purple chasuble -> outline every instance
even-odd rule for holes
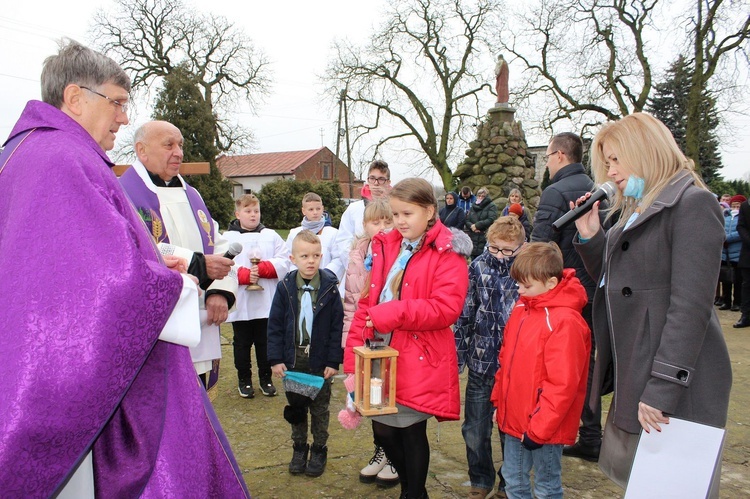
[[[160,204],[157,194],[149,188],[133,166],[125,171],[120,180],[121,184],[133,203],[138,213],[157,242],[169,243],[169,237],[164,228],[163,219],[160,210]],[[203,200],[197,190],[180,178],[183,185],[198,228],[200,232],[204,254],[213,254],[215,245],[213,239],[214,224],[209,212]],[[171,187],[178,190],[180,187]]]
[[[9,137],[37,128],[15,151],[0,174],[0,271],[9,286],[0,314],[0,485],[3,497],[48,497],[58,492],[86,454],[92,450],[97,497],[249,497],[230,448],[194,372],[188,348],[156,340],[180,295],[183,278],[163,265],[151,239],[118,182],[102,149],[81,126],[52,105],[30,100]]]

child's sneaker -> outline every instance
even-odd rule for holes
[[[260,380],[260,389],[263,395],[270,397],[277,395],[277,391],[271,380],[267,379],[268,380]]]
[[[254,391],[251,380],[244,380],[240,379],[238,383],[238,390],[241,397],[246,398],[254,398]]]
[[[303,444],[295,444],[293,446],[293,456],[289,466],[289,473],[296,475],[304,473],[306,469],[309,446],[307,443]]]
[[[399,484],[399,476],[392,464],[389,458],[386,463],[380,472],[376,475],[375,482],[377,485],[385,488],[389,488]]]
[[[375,481],[378,474],[385,466],[387,461],[384,450],[381,446],[376,445],[374,455],[370,460],[368,465],[363,468],[360,472],[359,478],[361,483],[371,483]]]
[[[312,477],[318,477],[322,475],[325,469],[327,461],[327,446],[320,446],[317,444],[313,444],[310,448],[310,459],[305,470],[305,475]]]

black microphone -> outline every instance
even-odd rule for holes
[[[242,244],[238,243],[239,242],[235,242],[230,245],[228,249],[223,256],[223,257],[227,258],[232,259],[242,252],[243,247]]]
[[[564,226],[575,220],[592,209],[595,202],[602,200],[611,198],[616,193],[616,185],[612,182],[606,182],[595,191],[591,195],[587,200],[580,205],[577,206],[555,221],[552,226],[556,231],[560,231]]]

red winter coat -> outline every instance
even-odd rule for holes
[[[589,328],[580,314],[587,301],[586,292],[576,277],[574,269],[565,269],[563,279],[555,288],[543,294],[530,298],[520,297],[505,328],[503,342],[499,356],[500,368],[496,374],[491,400],[497,409],[497,421],[500,431],[520,439],[525,432],[534,442],[542,444],[571,444],[575,442],[585,397],[591,341]]]
[[[363,345],[366,338],[373,338],[373,330],[365,327],[365,317],[369,315],[378,332],[393,332],[390,345],[398,351],[396,399],[399,404],[448,420],[458,420],[460,415],[460,397],[456,347],[451,325],[455,323],[462,309],[468,286],[468,270],[465,257],[453,251],[453,233],[439,221],[425,234],[424,244],[410,259],[405,269],[399,298],[379,305],[378,300],[390,269],[401,251],[402,235],[396,230],[374,236],[372,244],[373,265],[368,295],[361,299],[348,335],[344,360],[344,371],[351,374],[354,370],[354,347]]]

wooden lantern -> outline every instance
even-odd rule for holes
[[[387,346],[372,348],[362,346],[353,348],[355,355],[355,405],[359,413],[364,416],[371,416],[397,413],[395,392],[396,388],[396,361],[399,354],[397,350]],[[373,377],[373,360],[380,363],[380,378]]]

